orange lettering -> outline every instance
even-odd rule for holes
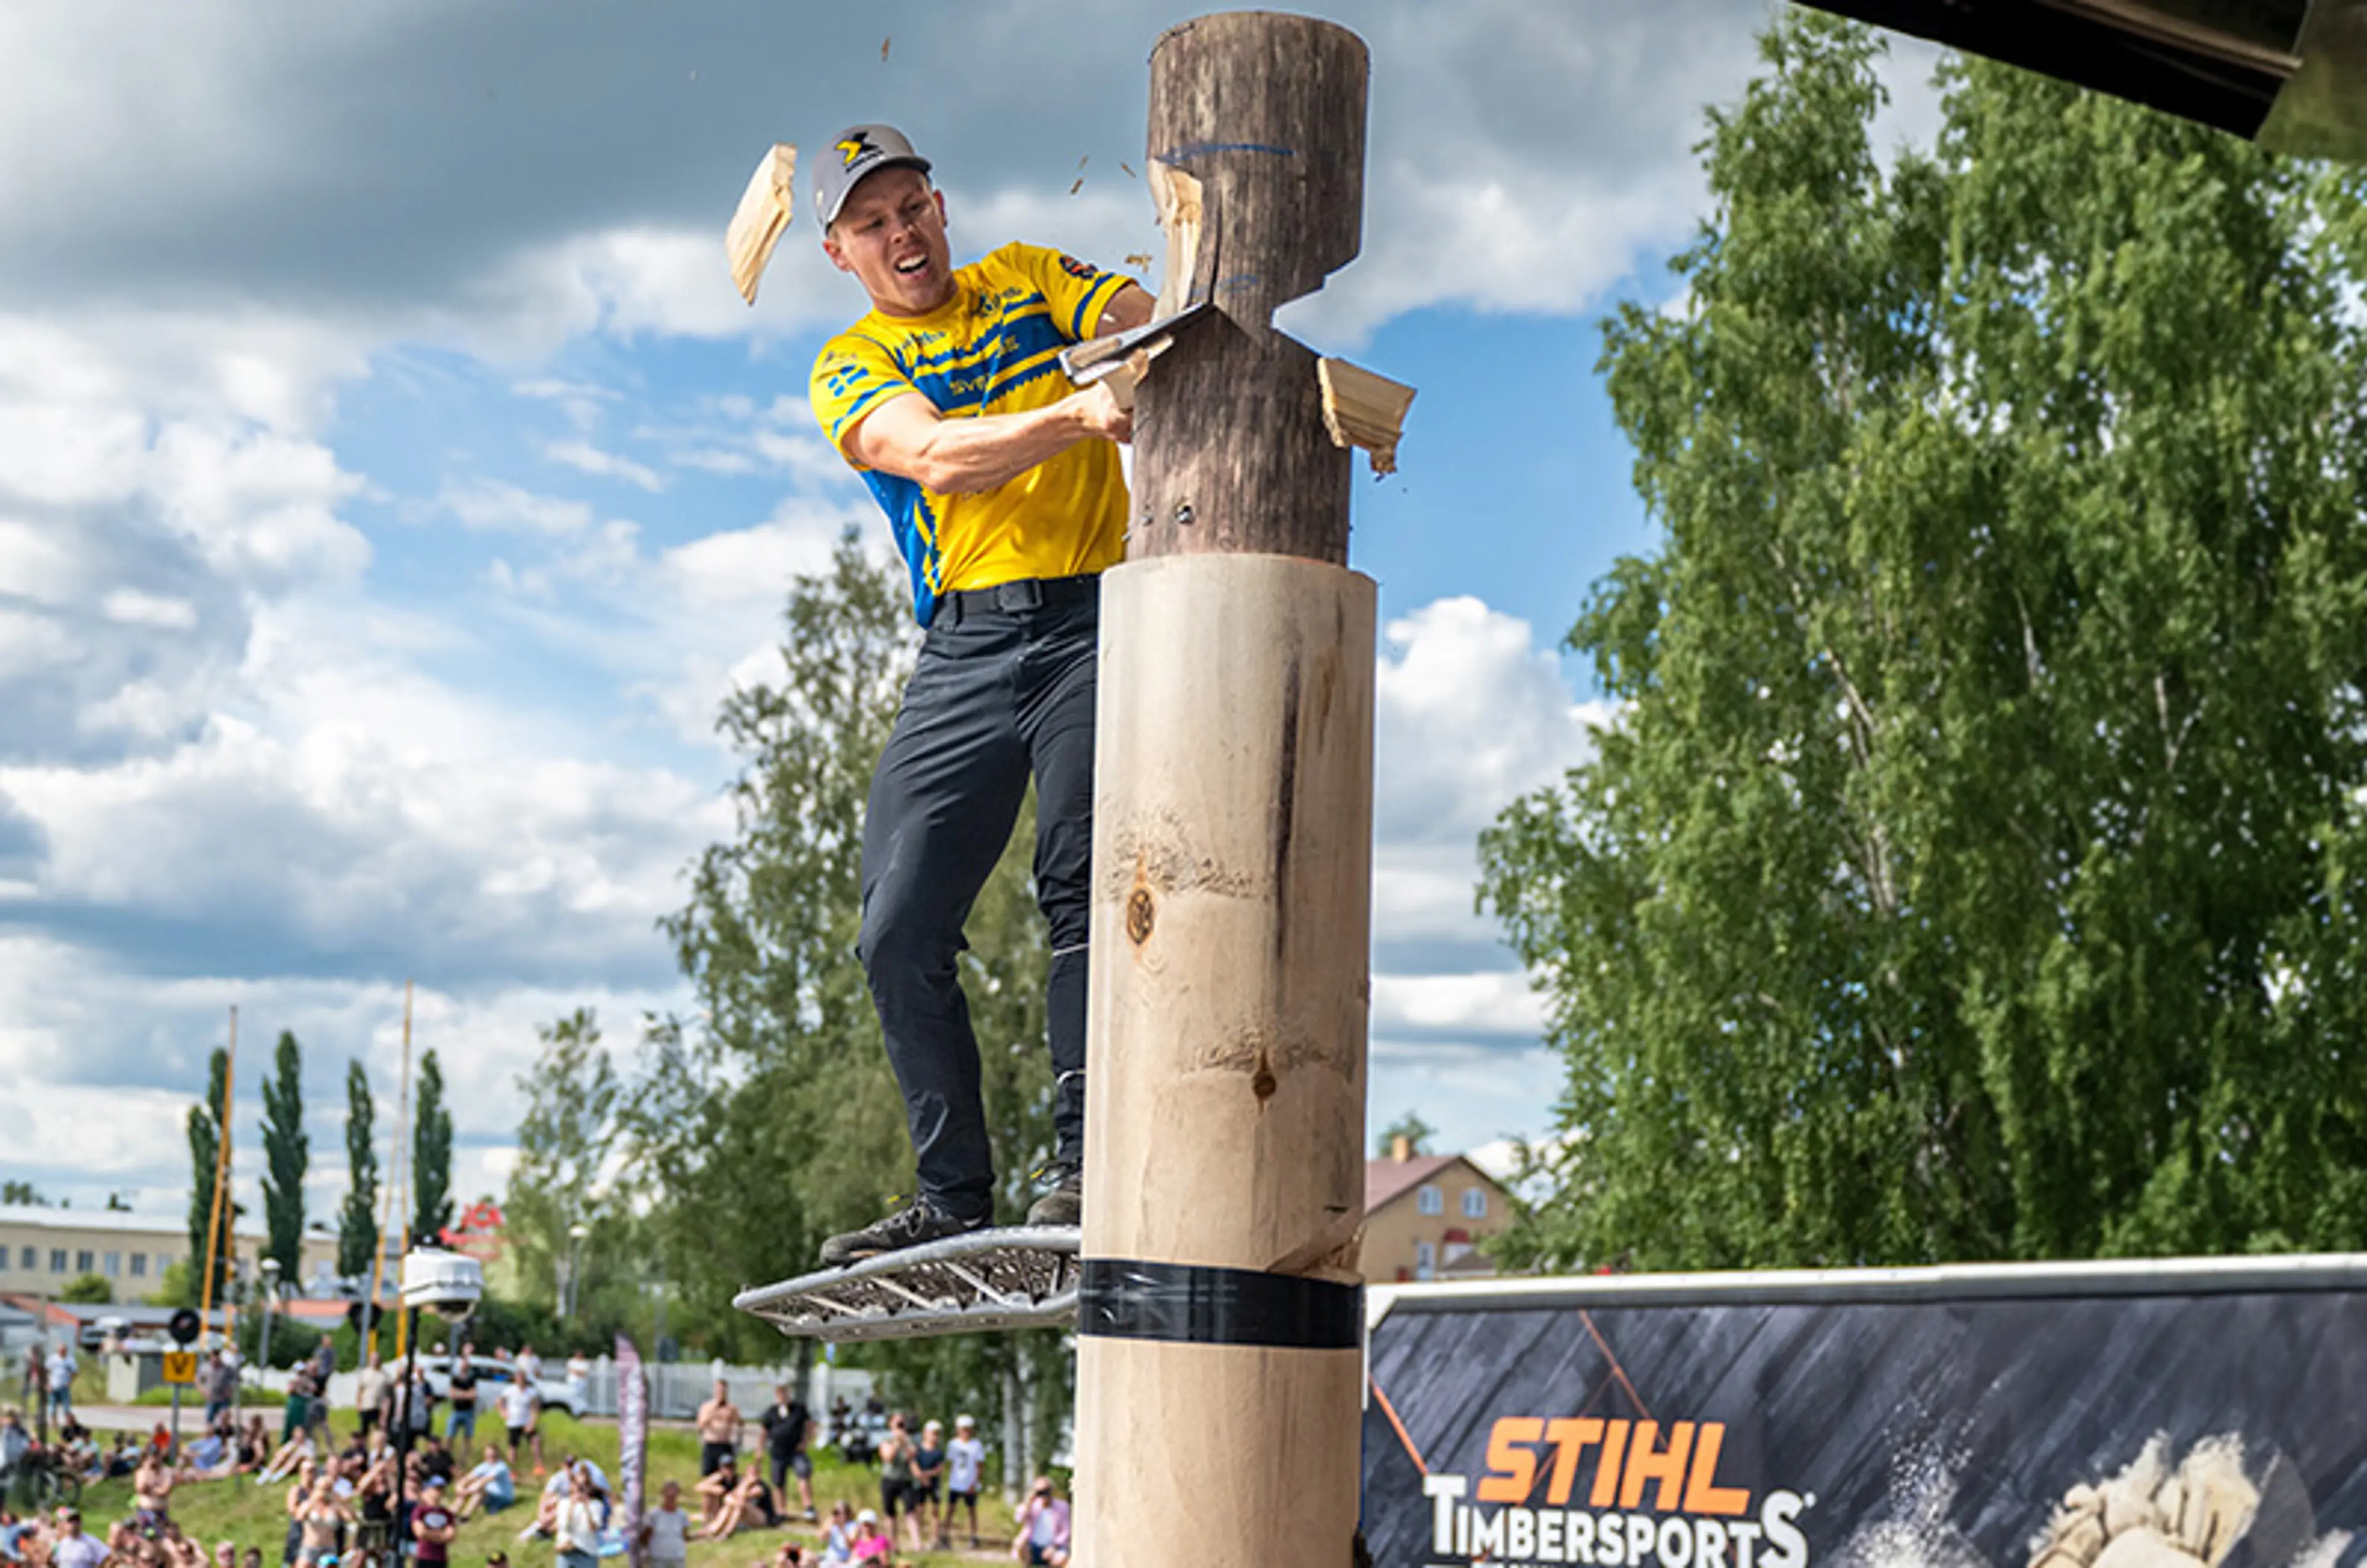
[[[1705,1423],[1701,1426],[1685,1490],[1683,1508],[1688,1513],[1739,1517],[1748,1511],[1750,1494],[1747,1488],[1716,1486],[1716,1472],[1722,1447],[1725,1423]]]
[[[1666,1449],[1654,1450],[1659,1423],[1648,1420],[1637,1425],[1633,1444],[1628,1450],[1621,1493],[1620,1507],[1633,1510],[1637,1505],[1648,1482],[1659,1483],[1654,1508],[1664,1513],[1677,1508],[1694,1431],[1693,1422],[1673,1422]]]
[[[1631,1423],[1625,1419],[1612,1419],[1607,1422],[1600,1458],[1590,1495],[1589,1506],[1598,1509],[1610,1507],[1614,1503],[1620,1476],[1621,1461]]]
[[[1491,1473],[1479,1481],[1477,1495],[1480,1501],[1520,1505],[1526,1502],[1535,1483],[1538,1457],[1527,1445],[1538,1442],[1544,1434],[1544,1420],[1532,1417],[1501,1417],[1493,1424],[1487,1456]]]
[[[1568,1504],[1574,1483],[1577,1462],[1584,1448],[1602,1440],[1604,1423],[1599,1418],[1557,1418],[1546,1424],[1546,1437],[1557,1446],[1556,1459],[1549,1477],[1546,1503],[1557,1508]]]

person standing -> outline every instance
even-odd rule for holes
[[[787,1383],[776,1387],[776,1399],[760,1416],[775,1496],[786,1500],[785,1477],[795,1474],[803,1517],[810,1522],[818,1519],[810,1480],[812,1468],[808,1448],[813,1422],[803,1399],[792,1398]]]
[[[463,1440],[473,1440],[477,1408],[479,1378],[474,1364],[473,1345],[464,1342],[447,1377],[447,1395],[449,1405],[446,1435],[456,1452]]]
[[[236,1392],[236,1372],[226,1350],[217,1348],[206,1360],[203,1377],[203,1392],[205,1399],[204,1421],[209,1429],[227,1416],[233,1404]]]
[[[916,1450],[901,1412],[889,1416],[888,1434],[878,1446],[880,1509],[891,1538],[900,1511],[902,1516],[907,1547],[918,1551],[918,1530],[913,1519],[914,1456]]]
[[[62,1426],[73,1418],[73,1382],[80,1368],[69,1340],[60,1339],[45,1362],[44,1372],[50,1416]]]
[[[564,1373],[568,1404],[571,1413],[579,1419],[586,1415],[589,1396],[589,1381],[592,1370],[590,1360],[579,1350],[571,1354],[565,1364]]]
[[[389,1396],[391,1380],[376,1348],[372,1347],[367,1352],[364,1365],[357,1373],[356,1400],[358,1433],[366,1435],[383,1421]]]
[[[924,643],[872,781],[864,826],[859,953],[905,1106],[919,1179],[911,1202],[872,1224],[826,1239],[821,1261],[833,1267],[992,1224],[994,1180],[977,1042],[957,966],[968,912],[1008,841],[1031,780],[1037,800],[1035,887],[1048,927],[1048,1036],[1056,1085],[1050,1189],[1028,1211],[1029,1224],[1077,1224],[1081,1216],[1099,573],[1123,559],[1129,505],[1116,444],[1131,436],[1131,418],[1105,384],[1071,392],[1053,360],[1061,345],[1149,321],[1152,298],[1130,280],[1044,248],[1011,243],[960,269],[952,265],[944,197],[928,181],[931,166],[892,126],[852,126],[820,162],[816,205],[829,259],[865,288],[871,310],[824,345],[810,377],[810,402],[830,443],[869,485],[905,558]]]
[[[730,1400],[727,1382],[719,1378],[714,1381],[712,1396],[701,1404],[696,1416],[696,1429],[701,1444],[700,1477],[712,1474],[720,1464],[735,1456],[743,1418]]]
[[[532,1382],[521,1375],[514,1375],[503,1383],[497,1399],[507,1435],[509,1462],[514,1472],[519,1467],[521,1443],[527,1445],[538,1478],[544,1474],[542,1442],[538,1426],[540,1401]]]
[[[973,1417],[962,1414],[955,1419],[955,1437],[946,1448],[946,1476],[947,1498],[936,1545],[941,1549],[948,1547],[954,1512],[957,1506],[967,1510],[969,1546],[974,1549],[979,1546],[977,1505],[982,1483],[985,1446],[976,1436]]]

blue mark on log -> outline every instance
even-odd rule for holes
[[[1260,282],[1260,275],[1232,275],[1219,280],[1213,286],[1217,291],[1238,291],[1253,288]]]
[[[1161,162],[1172,164],[1206,155],[1226,152],[1253,152],[1283,157],[1293,157],[1297,155],[1296,150],[1276,145],[1251,143],[1227,143],[1211,141],[1195,143],[1170,150],[1159,155]]]

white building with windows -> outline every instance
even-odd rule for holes
[[[42,1206],[0,1205],[0,1292],[53,1299],[73,1280],[92,1274],[107,1280],[118,1302],[143,1301],[159,1288],[167,1267],[189,1252],[187,1224],[149,1214]],[[309,1227],[303,1240],[300,1286],[318,1276],[334,1272],[337,1239],[324,1226]],[[252,1270],[266,1239],[259,1226],[241,1225],[235,1235],[237,1254]]]

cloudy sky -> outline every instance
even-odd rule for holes
[[[786,585],[852,520],[884,551],[886,526],[815,431],[801,392],[821,335],[862,308],[801,215],[752,311],[729,284],[719,237],[747,173],[774,140],[815,147],[848,120],[891,119],[937,161],[959,257],[1021,237],[1104,261],[1159,248],[1140,168],[1150,44],[1191,8],[1143,0],[812,6],[786,1],[496,6],[454,0],[17,0],[0,10],[0,1167],[57,1195],[179,1213],[187,1176],[181,1118],[239,1006],[243,1186],[254,1182],[258,1066],[283,1028],[305,1044],[319,1217],[342,1192],[343,1072],[357,1057],[391,1101],[404,979],[417,979],[415,1033],[453,1078],[463,1194],[499,1188],[537,1022],[588,1003],[624,1036],[640,1011],[685,1002],[654,919],[680,901],[685,862],[730,827],[712,713],[731,682],[765,672]],[[1472,905],[1472,837],[1503,805],[1582,755],[1595,694],[1555,649],[1595,575],[1650,541],[1593,367],[1609,303],[1669,298],[1664,261],[1701,217],[1701,107],[1739,91],[1764,0],[1377,0],[1336,9],[1373,51],[1365,254],[1285,320],[1294,333],[1420,387],[1397,477],[1359,490],[1354,561],[1382,585],[1373,1121],[1418,1106],[1453,1147],[1546,1131],[1557,1082],[1523,978]]]

